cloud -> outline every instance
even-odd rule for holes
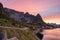
[[[49,18],[54,19],[51,17],[55,15],[57,19],[57,15],[58,16],[60,17],[60,12],[59,14],[60,10],[60,0],[0,0],[0,2],[2,2],[4,6],[5,7],[6,7],[17,10],[18,11],[30,12],[30,13],[35,15],[40,12],[40,13],[45,21],[45,17],[47,19],[51,19]],[[58,19],[59,21],[59,18]]]
[[[55,5],[55,6],[48,8],[47,8],[43,10],[41,10],[40,14],[41,12],[43,16],[47,14],[48,15],[52,15],[58,12],[60,12],[60,5]]]

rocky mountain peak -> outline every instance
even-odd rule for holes
[[[0,7],[3,7],[2,3],[0,3]]]
[[[40,14],[37,14],[36,17],[41,18]]]
[[[4,4],[0,3],[0,14],[3,14],[3,5]]]

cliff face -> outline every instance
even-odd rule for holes
[[[4,11],[2,3],[0,3],[0,14],[1,14],[5,13],[2,11]]]

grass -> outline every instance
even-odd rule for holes
[[[32,35],[32,30],[31,29],[23,30],[18,30],[6,29],[1,29],[0,27],[1,32],[2,30],[6,30],[7,34],[8,39],[9,38],[16,37],[20,40],[37,40],[33,34]],[[12,26],[17,27],[19,28],[22,24],[18,22],[17,22],[14,20],[10,18],[5,14],[0,14],[0,26],[9,26],[14,27]],[[29,29],[29,26],[28,27]]]
[[[7,33],[8,38],[16,37],[20,40],[37,40],[32,33],[31,30],[27,29],[29,30],[15,30],[9,29],[5,29]]]

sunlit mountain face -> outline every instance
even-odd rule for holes
[[[19,1],[15,0],[0,0],[1,4],[2,2],[4,6],[8,8],[14,9],[18,11],[29,12],[30,14],[37,15],[35,14],[40,13],[44,21],[48,23],[48,22],[51,23],[55,23],[60,24],[60,0],[17,0]]]

